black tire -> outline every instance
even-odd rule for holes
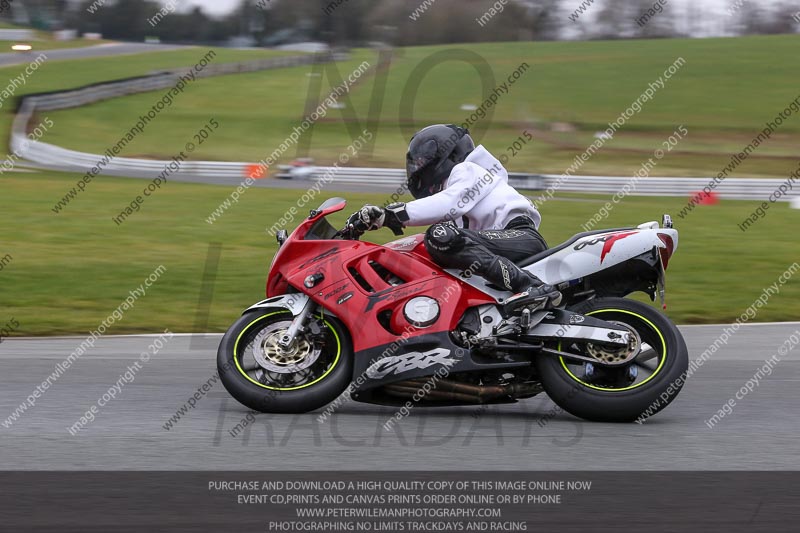
[[[636,301],[619,298],[600,298],[580,303],[569,310],[604,320],[623,322],[634,327],[645,342],[652,346],[657,359],[653,364],[653,373],[648,377],[641,376],[641,383],[632,382],[627,389],[624,385],[595,385],[590,379],[588,384],[582,380],[587,378],[573,373],[569,368],[574,365],[559,357],[544,355],[537,357],[536,366],[546,393],[560,407],[571,414],[591,421],[610,422],[621,422],[642,421],[660,411],[672,402],[682,388],[688,366],[688,351],[684,340],[677,328],[669,319],[652,307]],[[642,363],[638,368],[648,368]]]
[[[268,413],[305,413],[327,405],[345,391],[352,379],[353,365],[353,353],[349,334],[339,321],[329,316],[325,316],[323,324],[326,340],[321,347],[319,356],[309,372],[319,365],[320,377],[300,386],[287,386],[276,381],[270,377],[298,379],[300,372],[287,372],[283,374],[270,374],[256,364],[252,351],[245,353],[259,333],[282,322],[291,321],[292,317],[290,312],[283,308],[257,310],[244,314],[225,334],[218,348],[217,365],[222,384],[236,400],[253,410]],[[252,367],[252,373],[245,372]],[[246,358],[253,358],[252,362]]]

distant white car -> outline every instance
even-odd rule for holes
[[[11,46],[12,50],[20,52],[28,52],[32,51],[33,47],[28,44],[18,43]]]

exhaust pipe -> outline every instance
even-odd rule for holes
[[[424,397],[433,400],[453,401],[480,404],[486,403],[503,398],[511,398],[515,399],[528,398],[544,391],[539,384],[523,384],[489,385],[485,386],[475,385],[449,380],[437,380],[434,388],[424,393]],[[425,378],[416,378],[386,385],[382,389],[394,396],[412,398],[424,391],[423,387],[432,381]]]
[[[468,395],[451,392],[439,391],[432,390],[425,394],[421,401],[426,400],[448,402],[455,402],[472,404],[476,404],[480,403],[476,397]],[[415,386],[409,386],[387,385],[383,389],[387,394],[406,399],[412,399],[418,394],[421,389]]]

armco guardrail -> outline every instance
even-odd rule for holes
[[[33,30],[25,29],[0,29],[0,41],[32,41],[36,40],[36,35]]]
[[[405,171],[401,169],[341,168],[318,167],[311,179],[320,179],[326,175],[334,175],[333,182],[398,187],[405,181]],[[688,196],[702,190],[709,183],[710,178],[664,177],[639,178],[632,194],[642,196]],[[737,199],[765,199],[786,180],[765,179],[730,178],[718,185],[714,192],[724,198]],[[609,194],[615,194],[632,181],[632,177],[572,176],[558,184],[557,192],[579,192]],[[508,181],[517,188],[538,191],[543,191],[556,184],[561,177],[557,175],[550,175],[511,173]],[[800,187],[797,187],[786,196],[782,197],[780,201],[787,201],[794,197],[800,197]]]
[[[28,95],[21,100],[13,124],[10,141],[10,149],[21,158],[38,166],[68,171],[86,172],[92,169],[103,156],[70,150],[40,141],[31,142],[27,135],[29,123],[38,112],[78,107],[108,99],[173,87],[187,71],[183,69],[159,72],[146,76],[100,83],[71,90],[52,93]],[[319,54],[307,54],[270,58],[245,62],[211,65],[195,75],[198,77],[208,77],[299,66],[342,59],[347,56],[329,52]],[[131,175],[136,176],[161,172],[170,161],[147,160],[116,157],[103,167],[103,174]],[[180,169],[180,174],[228,177],[243,177],[246,163],[186,162]]]

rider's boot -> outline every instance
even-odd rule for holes
[[[531,285],[526,289],[508,298],[504,305],[504,309],[508,315],[516,311],[528,307],[532,307],[536,310],[543,309],[549,309],[559,306],[562,300],[562,294],[553,286],[545,283],[535,276],[531,276],[533,279]]]
[[[498,257],[491,265],[484,276],[494,283],[503,286],[516,294],[507,299],[504,305],[504,310],[509,314],[526,307],[532,307],[536,309],[546,309],[558,306],[562,299],[561,293],[554,287],[545,283],[537,277],[530,273],[521,269],[506,257]]]

